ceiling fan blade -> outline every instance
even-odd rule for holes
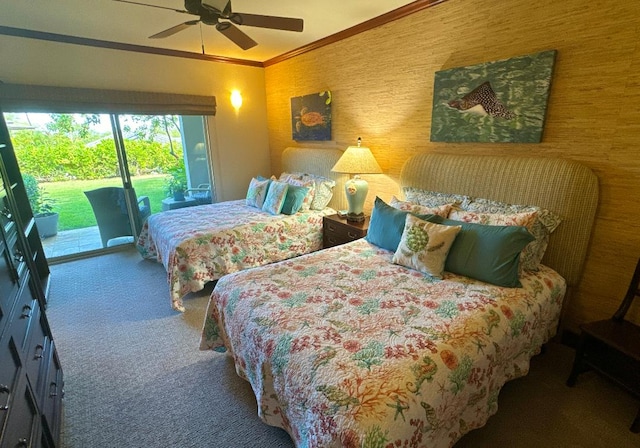
[[[184,10],[167,7],[157,5],[142,3],[132,1],[128,0],[112,0],[118,2],[125,3],[142,6],[146,6],[161,9],[169,10],[171,11],[193,15],[193,14],[188,11]]]
[[[303,19],[283,17],[252,14],[244,13],[235,13],[231,15],[231,20],[238,25],[242,25],[265,28],[290,31],[301,32],[303,31],[304,22]]]
[[[153,35],[148,38],[152,39],[156,39],[165,38],[196,24],[200,21],[198,20],[191,20],[193,21],[188,21],[170,28]]]
[[[216,26],[217,30],[245,51],[257,45],[257,43],[250,37],[230,22],[219,22]]]

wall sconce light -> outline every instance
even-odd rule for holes
[[[237,110],[238,109],[242,106],[243,100],[241,93],[237,90],[233,90],[230,98],[232,106]]]
[[[349,208],[347,216],[347,221],[354,222],[361,222],[365,220],[363,209],[364,204],[368,191],[368,184],[365,180],[360,178],[357,174],[377,174],[382,173],[382,169],[375,159],[369,148],[361,147],[361,138],[358,137],[357,146],[349,146],[341,157],[330,171],[347,174],[356,175],[345,183],[345,192]]]

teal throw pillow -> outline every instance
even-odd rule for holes
[[[435,217],[434,222],[462,227],[451,247],[445,263],[445,271],[469,277],[499,286],[508,287],[521,287],[519,276],[519,261],[521,252],[534,238],[525,227],[517,226],[505,226],[476,224]]]
[[[366,240],[371,243],[382,248],[395,252],[401,240],[405,225],[406,215],[410,212],[397,209],[387,204],[380,198],[376,197],[373,208],[367,233]],[[431,221],[435,215],[429,214],[424,215],[414,215],[423,220]]]
[[[289,215],[292,215],[298,212],[300,209],[306,196],[310,189],[307,187],[296,186],[289,184],[284,202],[281,213]]]

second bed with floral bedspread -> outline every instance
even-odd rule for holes
[[[202,290],[206,283],[218,279],[226,274],[286,259],[322,249],[322,216],[335,213],[330,207],[320,211],[299,212],[293,215],[273,215],[247,205],[244,200],[238,200],[167,211],[150,216],[144,225],[137,241],[137,248],[144,258],[152,259],[162,263],[167,271],[172,308],[184,312],[182,299],[187,293]]]

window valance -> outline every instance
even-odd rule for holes
[[[216,100],[214,96],[207,96],[149,92],[82,88],[60,87],[0,83],[0,106],[4,112],[80,113],[109,113],[155,115],[216,115]]]

